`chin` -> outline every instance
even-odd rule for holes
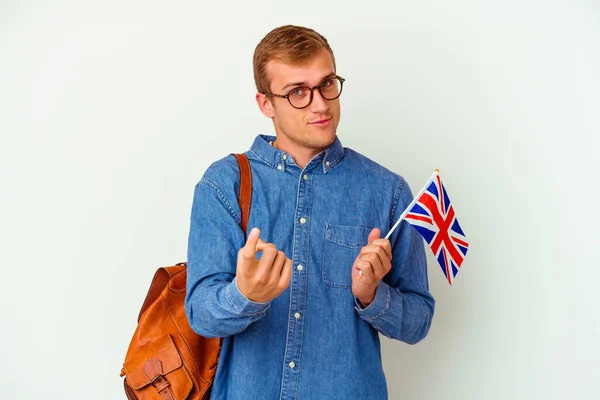
[[[335,132],[325,132],[321,131],[316,134],[314,133],[311,135],[312,139],[311,141],[316,145],[319,147],[326,147],[333,143],[335,140],[336,136]]]

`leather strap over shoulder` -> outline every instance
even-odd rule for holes
[[[241,210],[242,215],[241,218],[241,226],[245,235],[247,231],[252,197],[252,177],[250,164],[246,154],[234,154],[237,160],[240,170],[240,186],[238,196],[238,200]]]

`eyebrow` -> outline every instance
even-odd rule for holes
[[[309,86],[307,82],[303,81],[301,82],[297,82],[289,83],[283,86],[281,90],[283,91],[284,90],[287,88],[293,87],[296,86],[304,86],[308,87]],[[337,73],[333,72],[321,79],[321,83],[328,79],[336,76],[336,74]]]

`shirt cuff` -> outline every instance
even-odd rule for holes
[[[357,298],[355,298],[355,308],[359,315],[366,320],[372,320],[380,317],[388,312],[390,308],[390,299],[389,286],[381,280],[376,289],[375,297],[372,303],[365,308],[363,308]]]
[[[226,296],[229,303],[240,315],[249,316],[264,313],[270,306],[270,302],[255,302],[250,300],[241,293],[237,284],[236,278],[235,277],[226,289]]]

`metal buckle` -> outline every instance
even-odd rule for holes
[[[169,387],[170,387],[170,384],[168,380],[162,375],[156,375],[151,381],[152,386],[156,388],[158,392],[160,392]]]

